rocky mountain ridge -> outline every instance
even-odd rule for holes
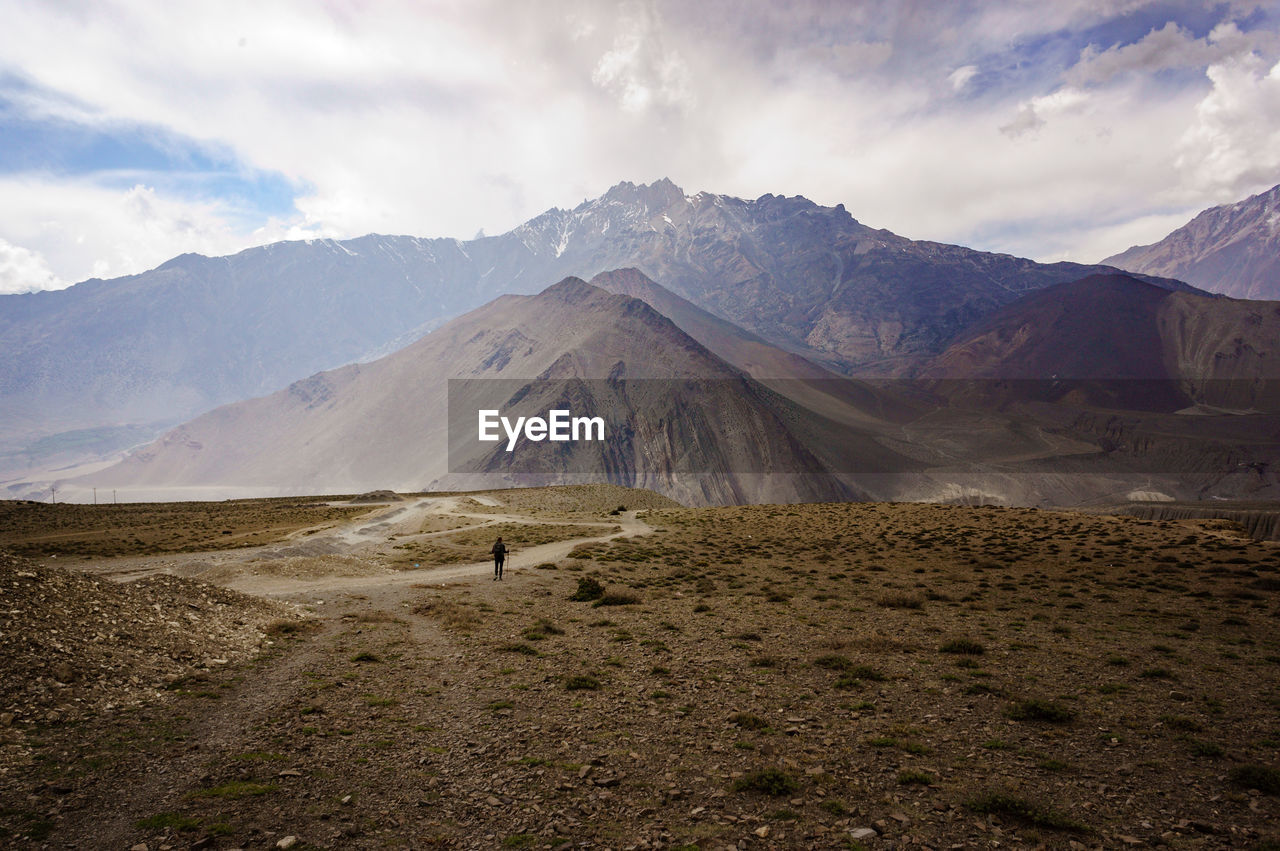
[[[1246,299],[1280,300],[1280,184],[1268,190],[1235,203],[1209,208],[1156,243],[1132,247],[1101,262],[1134,272],[1175,277],[1208,291]]]

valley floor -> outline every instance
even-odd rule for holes
[[[578,506],[528,491],[379,507],[339,525],[238,553],[194,553],[84,562],[81,570],[128,579],[159,570],[209,580],[302,607],[311,617],[277,621],[262,655],[243,663],[195,665],[136,705],[55,721],[21,718],[0,732],[0,836],[17,847],[207,848],[667,848],[1112,847],[1154,845],[1191,848],[1280,848],[1280,545],[1246,539],[1222,521],[1158,521],[1017,509],[851,504],[684,509],[627,500]],[[475,561],[500,525],[518,545],[505,581],[494,582],[491,564]]]

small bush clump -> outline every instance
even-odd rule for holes
[[[982,655],[985,651],[984,646],[979,642],[969,639],[956,639],[947,642],[939,648],[940,652],[952,654],[969,655]]]
[[[572,601],[583,602],[597,600],[604,596],[605,590],[603,586],[597,580],[592,577],[581,577],[578,582],[578,587],[576,591],[569,599]]]
[[[1280,795],[1280,769],[1256,764],[1247,764],[1235,768],[1231,773],[1231,780],[1235,785],[1248,789],[1255,789],[1266,794],[1275,795]]]
[[[640,598],[635,594],[628,592],[608,592],[599,597],[593,605],[596,607],[609,606],[634,605],[640,603]]]
[[[760,730],[769,727],[768,723],[761,717],[752,713],[740,712],[733,715],[728,719],[730,723],[747,730]]]
[[[1022,798],[1003,793],[993,792],[967,802],[966,806],[974,812],[984,814],[996,814],[1012,818],[1033,826],[1076,833],[1088,833],[1089,829],[1081,823],[1077,822],[1062,814]]]
[[[1010,707],[1007,714],[1012,719],[1022,721],[1039,721],[1062,724],[1074,720],[1076,713],[1071,709],[1053,701],[1041,699],[1028,699],[1020,702]]]
[[[779,769],[767,769],[749,774],[737,780],[733,785],[733,791],[738,792],[745,791],[758,792],[777,797],[793,794],[799,789],[799,782]]]

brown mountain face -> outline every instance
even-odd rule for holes
[[[1134,247],[1105,259],[1102,263],[1131,271],[1177,278],[1208,291],[1246,299],[1280,299],[1280,185],[1236,203],[1211,208],[1204,211],[1157,243]]]
[[[1076,455],[1042,456],[1032,467],[1044,473],[1064,473],[1086,466],[1151,474],[1152,490],[1193,499],[1210,496],[1272,498],[1280,494],[1276,468],[1280,458],[1280,303],[1249,301],[1165,291],[1124,275],[1096,276],[1037,293],[1002,310],[957,340],[922,372],[920,386],[946,400],[946,409],[957,419],[963,410],[994,422],[1019,422],[1023,431],[1091,450]]]
[[[1096,275],[1038,292],[1007,307],[967,331],[922,371],[922,378],[1047,380],[1068,379],[1181,382],[1232,381],[1248,382],[1280,377],[1280,302],[1238,300],[1165,290],[1126,275]]]
[[[798,418],[794,405],[723,361],[645,303],[569,278],[535,296],[504,296],[457,319],[389,357],[312,376],[270,396],[224,406],[179,427],[112,468],[83,480],[79,484],[158,491],[195,487],[304,493],[361,491],[376,488],[416,490],[429,486],[526,484],[564,482],[569,473],[657,489],[684,501],[704,503],[846,499],[854,493],[829,475],[792,429]],[[602,443],[522,445],[516,455],[505,453],[503,443],[475,445],[476,413],[451,412],[450,379],[505,379],[465,384],[513,415],[570,403],[576,416],[601,412],[614,423],[642,413],[653,434],[613,433]]]

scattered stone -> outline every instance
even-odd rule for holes
[[[868,827],[860,827],[849,830],[850,838],[856,841],[860,841],[876,837],[878,834],[875,829]]]
[[[288,849],[292,848],[298,844],[298,837],[293,835],[288,835],[277,841],[275,847],[279,849]]]

